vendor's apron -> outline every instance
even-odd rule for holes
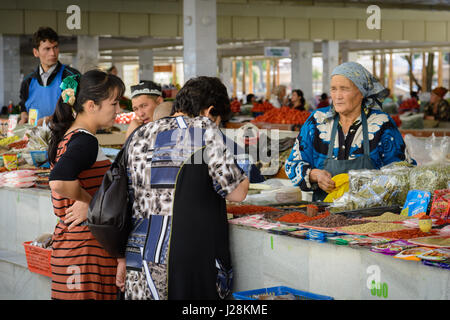
[[[368,130],[367,119],[365,114],[363,110],[361,112],[361,117],[363,132],[363,139],[364,155],[355,159],[351,160],[336,160],[332,159],[333,153],[334,142],[336,137],[337,130],[337,126],[339,122],[339,115],[335,116],[331,136],[330,143],[329,145],[327,157],[324,162],[323,170],[330,172],[333,177],[341,173],[348,173],[349,170],[368,169],[373,169],[374,167],[370,157],[370,151],[368,134]],[[314,191],[313,196],[313,201],[322,201],[327,196],[326,192],[319,188],[318,190]]]
[[[43,86],[39,84],[37,78],[33,78],[30,83],[29,88],[29,94],[28,98],[25,103],[26,108],[28,113],[30,109],[38,109],[38,119],[49,116],[53,115],[56,107],[57,102],[61,94],[60,84],[61,84],[63,71],[66,67],[63,64],[55,77],[51,83],[47,86]]]

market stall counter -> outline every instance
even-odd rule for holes
[[[320,243],[304,239],[298,239],[284,235],[271,234],[263,230],[230,224],[230,232],[234,279],[234,291],[241,291],[278,286],[287,286],[295,289],[333,297],[339,300],[382,300],[411,299],[450,300],[450,274],[448,270],[427,266],[415,261],[406,261],[366,250],[337,245],[332,243]],[[372,280],[380,284],[378,291],[371,287]]]
[[[51,199],[50,190],[34,188],[14,188],[2,187],[0,190],[0,201],[1,205],[0,212],[0,299],[25,299],[27,300],[50,299],[50,287],[51,283],[50,278],[44,276],[36,273],[31,273],[28,268],[23,243],[32,240],[45,233],[52,233],[56,224],[56,218],[54,214]]]
[[[234,292],[284,285],[292,288],[329,296],[338,299],[450,299],[450,271],[441,268],[426,266],[416,261],[405,261],[367,250],[327,243],[323,243],[270,233],[263,229],[252,228],[230,223],[230,236],[234,273]],[[0,191],[0,200],[2,204],[0,218],[0,299],[50,299],[50,278],[28,271],[23,243],[34,240],[39,235],[52,232],[56,223],[56,218],[52,212],[50,191],[33,188],[20,189],[3,187]],[[368,287],[373,279],[381,283],[380,296]]]

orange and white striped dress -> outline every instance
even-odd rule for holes
[[[52,276],[51,295],[52,299],[78,300],[87,299],[116,299],[117,289],[115,282],[117,261],[106,252],[92,234],[85,223],[75,227],[69,231],[68,226],[64,222],[66,211],[75,201],[62,196],[52,190],[52,201],[55,215],[60,219],[53,234],[52,257],[51,255]],[[98,146],[98,142],[93,135],[83,129],[77,129],[64,136],[58,147],[55,163],[52,167],[52,171],[59,171],[59,175],[50,175],[50,180],[78,180],[82,188],[92,195],[96,192],[100,185],[104,175],[111,165],[111,161],[105,157]],[[70,162],[65,159],[58,164],[58,162],[67,150],[73,147],[70,153],[82,157],[86,157],[89,150],[94,150],[97,142],[97,157],[91,167],[78,173],[80,169],[77,165],[80,161],[73,157]],[[82,144],[68,143],[79,138],[90,139],[91,149],[87,148]],[[70,172],[75,165],[76,169],[71,173],[77,175],[74,179],[70,177],[62,177],[60,172]]]

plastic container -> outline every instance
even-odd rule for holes
[[[51,265],[50,263],[52,250],[46,249],[31,245],[29,244],[33,241],[23,242],[23,244],[25,251],[28,268],[31,272],[37,273],[51,278]]]
[[[270,295],[277,296],[289,294],[293,294],[297,300],[334,300],[334,298],[329,296],[315,294],[313,293],[298,290],[283,286],[279,286],[275,287],[265,288],[260,289],[245,291],[237,292],[233,293],[233,297],[238,300],[258,300],[257,295]]]

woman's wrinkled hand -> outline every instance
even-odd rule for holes
[[[320,188],[326,192],[329,193],[335,188],[335,183],[332,179],[332,176],[328,171],[319,169],[312,169],[310,173],[310,181],[313,182],[317,182],[319,187]]]
[[[89,203],[84,202],[80,201],[75,201],[73,205],[69,208],[66,211],[64,222],[67,225],[69,225],[68,229],[70,230],[74,227],[85,221],[87,218],[88,213]]]

